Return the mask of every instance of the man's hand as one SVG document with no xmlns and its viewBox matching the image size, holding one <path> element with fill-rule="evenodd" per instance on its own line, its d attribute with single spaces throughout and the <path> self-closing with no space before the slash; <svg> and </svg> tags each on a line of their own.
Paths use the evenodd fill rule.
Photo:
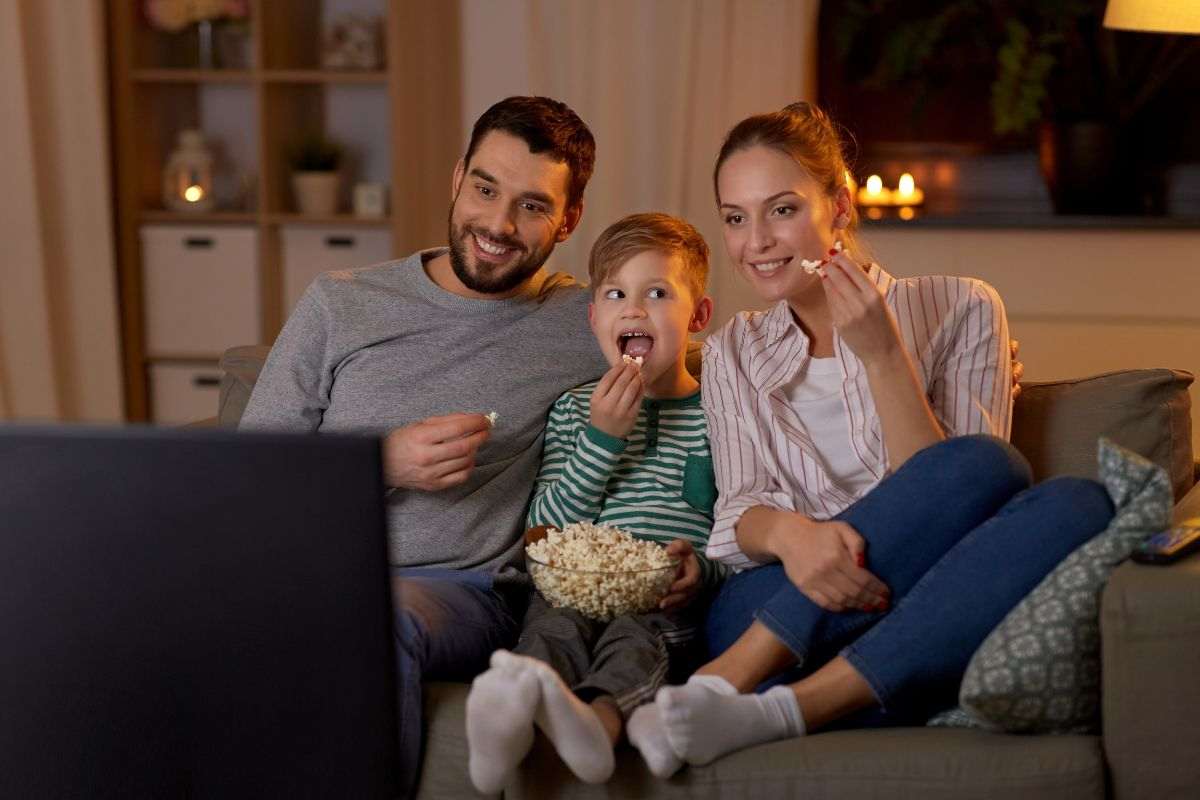
<svg viewBox="0 0 1200 800">
<path fill-rule="evenodd" d="M 619 438 L 625 438 L 635 426 L 644 390 L 640 369 L 636 364 L 619 363 L 607 372 L 598 383 L 591 398 L 590 413 L 592 426 L 609 435 Z"/>
<path fill-rule="evenodd" d="M 1021 388 L 1020 381 L 1023 376 L 1024 370 L 1024 366 L 1018 356 L 1019 344 L 1018 340 L 1010 339 L 1010 351 L 1012 363 L 1012 397 L 1015 401 L 1021 392 Z"/>
<path fill-rule="evenodd" d="M 425 491 L 439 491 L 465 482 L 474 466 L 476 451 L 489 438 L 490 426 L 485 415 L 460 413 L 435 417 L 390 431 L 383 441 L 383 463 L 384 481 L 387 486 Z"/>
<path fill-rule="evenodd" d="M 700 570 L 699 561 L 690 542 L 682 539 L 674 539 L 666 549 L 667 555 L 680 560 L 675 580 L 669 588 L 667 594 L 660 603 L 660 610 L 670 610 L 681 608 L 691 603 L 700 589 Z"/>
<path fill-rule="evenodd" d="M 772 550 L 780 560 L 789 579 L 807 597 L 820 607 L 835 612 L 850 610 L 881 611 L 886 609 L 890 601 L 890 589 L 865 568 L 865 541 L 850 525 L 839 521 L 817 522 L 796 514 L 781 511 L 789 518 L 773 537 Z"/>
</svg>

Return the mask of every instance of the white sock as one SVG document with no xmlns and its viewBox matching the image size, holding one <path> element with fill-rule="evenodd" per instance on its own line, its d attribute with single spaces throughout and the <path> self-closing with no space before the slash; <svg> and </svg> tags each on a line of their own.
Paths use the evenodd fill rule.
<svg viewBox="0 0 1200 800">
<path fill-rule="evenodd" d="M 776 686 L 762 694 L 738 694 L 733 686 L 719 676 L 693 676 L 685 686 L 661 688 L 656 697 L 668 741 L 676 754 L 689 764 L 700 765 L 709 763 L 722 755 L 760 743 L 803 735 L 805 731 L 805 724 L 794 694 L 788 686 Z"/>
<path fill-rule="evenodd" d="M 638 707 L 629 718 L 626 727 L 627 736 L 631 744 L 639 750 L 652 774 L 660 778 L 668 778 L 683 766 L 683 761 L 676 755 L 666 737 L 660 710 L 655 702 Z"/>
<path fill-rule="evenodd" d="M 613 745 L 600 719 L 590 706 L 577 697 L 550 666 L 534 658 L 505 653 L 504 659 L 513 665 L 523 669 L 537 678 L 541 688 L 541 699 L 534 717 L 534 722 L 550 739 L 559 755 L 574 774 L 586 783 L 602 783 L 608 780 L 614 768 Z"/>
<path fill-rule="evenodd" d="M 474 679 L 466 703 L 466 729 L 469 748 L 469 774 L 475 789 L 486 794 L 495 794 L 501 791 L 532 745 L 534 733 L 533 720 L 541 695 L 540 684 L 532 674 L 508 668 L 503 658 L 497 658 L 498 650 L 491 659 L 492 667 Z"/>
</svg>

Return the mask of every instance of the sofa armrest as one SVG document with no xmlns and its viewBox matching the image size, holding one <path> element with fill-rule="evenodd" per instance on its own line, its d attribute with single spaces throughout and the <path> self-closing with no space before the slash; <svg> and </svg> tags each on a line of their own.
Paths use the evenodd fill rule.
<svg viewBox="0 0 1200 800">
<path fill-rule="evenodd" d="M 222 427 L 236 428 L 248 402 L 258 377 L 270 352 L 270 347 L 263 345 L 232 347 L 223 354 L 220 362 L 222 373 L 218 417 L 218 425 Z"/>
<path fill-rule="evenodd" d="M 1174 507 L 1172 513 L 1172 521 L 1177 522 L 1193 517 L 1200 516 L 1200 461 L 1196 465 L 1197 483 L 1191 489 Z"/>
<path fill-rule="evenodd" d="M 1200 554 L 1166 566 L 1149 566 L 1128 562 L 1115 569 L 1103 595 L 1101 611 L 1103 742 L 1114 798 L 1190 797 L 1200 783 L 1200 760 L 1196 756 L 1196 742 L 1200 741 L 1200 643 Z M 1196 487 L 1180 502 L 1200 505 L 1200 487 Z"/>
</svg>

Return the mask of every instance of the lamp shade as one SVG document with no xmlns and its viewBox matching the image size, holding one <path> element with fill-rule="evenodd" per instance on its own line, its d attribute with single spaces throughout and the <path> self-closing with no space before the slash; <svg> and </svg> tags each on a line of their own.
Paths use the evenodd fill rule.
<svg viewBox="0 0 1200 800">
<path fill-rule="evenodd" d="M 1109 0 L 1103 23 L 1106 28 L 1135 31 L 1193 34 L 1200 33 L 1200 0 Z"/>
</svg>

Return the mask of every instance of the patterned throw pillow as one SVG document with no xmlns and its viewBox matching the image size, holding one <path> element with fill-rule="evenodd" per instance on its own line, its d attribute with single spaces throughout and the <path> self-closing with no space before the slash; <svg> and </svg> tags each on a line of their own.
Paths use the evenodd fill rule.
<svg viewBox="0 0 1200 800">
<path fill-rule="evenodd" d="M 935 717 L 929 724 L 985 727 L 1017 733 L 1098 733 L 1100 700 L 1100 663 L 1099 598 L 1111 572 L 1145 536 L 1169 527 L 1172 491 L 1166 470 L 1102 437 L 1099 442 L 1099 475 L 1113 502 L 1116 514 L 1107 529 L 1071 553 L 997 626 L 971 658 L 959 694 L 960 708 Z"/>
</svg>

